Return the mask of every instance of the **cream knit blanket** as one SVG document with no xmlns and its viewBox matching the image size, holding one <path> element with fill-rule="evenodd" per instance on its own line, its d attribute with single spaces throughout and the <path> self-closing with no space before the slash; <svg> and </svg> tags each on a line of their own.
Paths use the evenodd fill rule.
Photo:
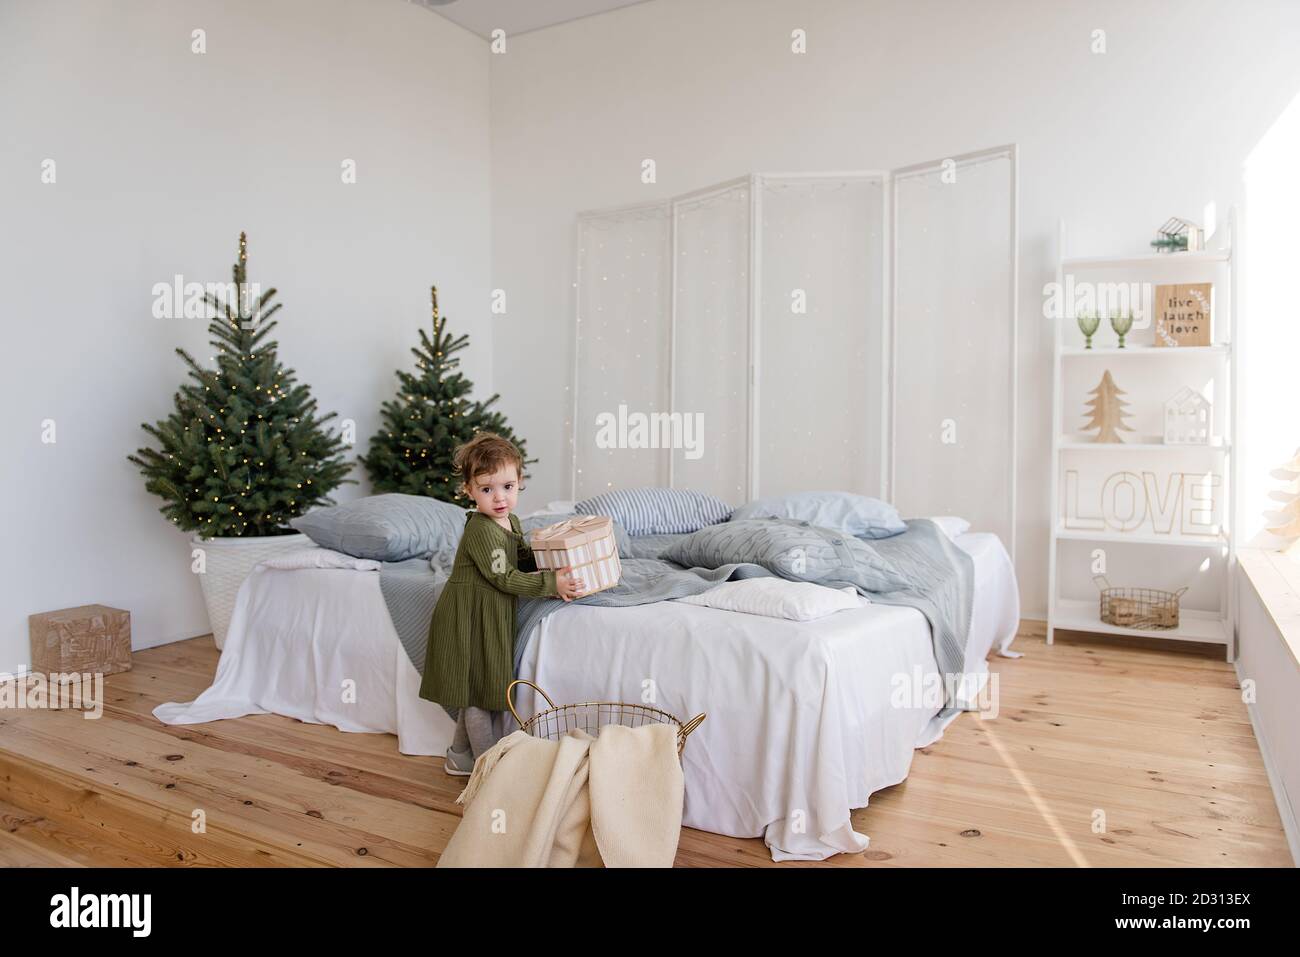
<svg viewBox="0 0 1300 957">
<path fill-rule="evenodd" d="M 535 738 L 522 731 L 511 733 L 478 758 L 469 782 L 456 802 L 465 806 L 464 815 L 438 862 L 438 867 L 671 867 L 674 861 L 680 833 L 685 781 L 677 753 L 677 727 L 670 724 L 653 724 L 635 728 L 607 724 L 596 738 L 576 729 L 557 741 Z"/>
</svg>

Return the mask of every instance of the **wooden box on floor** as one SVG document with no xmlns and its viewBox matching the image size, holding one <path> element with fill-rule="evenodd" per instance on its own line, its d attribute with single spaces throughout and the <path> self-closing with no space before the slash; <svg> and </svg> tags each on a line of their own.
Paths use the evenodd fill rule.
<svg viewBox="0 0 1300 957">
<path fill-rule="evenodd" d="M 126 671 L 132 667 L 130 615 L 128 611 L 98 604 L 29 615 L 29 632 L 33 672 L 47 674 L 111 674 Z"/>
</svg>

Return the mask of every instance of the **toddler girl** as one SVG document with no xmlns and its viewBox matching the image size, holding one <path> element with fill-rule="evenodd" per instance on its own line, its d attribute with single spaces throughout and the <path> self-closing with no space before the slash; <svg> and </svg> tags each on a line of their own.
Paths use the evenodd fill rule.
<svg viewBox="0 0 1300 957">
<path fill-rule="evenodd" d="M 507 687 L 514 677 L 513 661 L 517 596 L 557 596 L 569 602 L 582 591 L 582 581 L 573 577 L 571 568 L 538 571 L 514 510 L 520 487 L 523 459 L 515 445 L 497 434 L 481 432 L 454 451 L 453 463 L 477 509 L 466 513 L 466 523 L 450 576 L 439 598 L 431 620 L 421 697 L 440 703 L 457 722 L 455 738 L 446 755 L 445 770 L 451 775 L 470 775 L 474 760 L 502 736 Z"/>
</svg>

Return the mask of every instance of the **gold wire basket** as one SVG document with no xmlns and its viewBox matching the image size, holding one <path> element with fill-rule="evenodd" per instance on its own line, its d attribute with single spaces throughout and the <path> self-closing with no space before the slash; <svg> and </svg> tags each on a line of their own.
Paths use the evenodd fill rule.
<svg viewBox="0 0 1300 957">
<path fill-rule="evenodd" d="M 682 752 L 686 739 L 706 718 L 706 713 L 700 713 L 684 723 L 668 712 L 641 704 L 609 702 L 588 702 L 559 706 L 537 685 L 525 679 L 511 681 L 507 689 L 507 703 L 510 711 L 522 730 L 533 736 L 556 741 L 573 729 L 581 729 L 594 737 L 598 735 L 600 727 L 612 724 L 635 727 L 658 723 L 676 724 L 678 728 L 678 755 Z M 527 685 L 544 698 L 551 707 L 524 721 L 516 711 L 513 702 L 513 689 L 520 684 Z"/>
<path fill-rule="evenodd" d="M 1179 626 L 1179 599 L 1187 590 L 1186 586 L 1173 592 L 1147 588 L 1113 588 L 1105 576 L 1097 575 L 1093 578 L 1100 591 L 1100 617 L 1102 622 L 1121 627 L 1141 629 L 1168 630 Z"/>
</svg>

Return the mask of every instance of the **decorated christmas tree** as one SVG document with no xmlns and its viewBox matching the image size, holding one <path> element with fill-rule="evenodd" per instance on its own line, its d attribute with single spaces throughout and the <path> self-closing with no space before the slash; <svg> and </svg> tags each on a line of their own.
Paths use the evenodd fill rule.
<svg viewBox="0 0 1300 957">
<path fill-rule="evenodd" d="M 1089 394 L 1093 397 L 1085 404 L 1090 420 L 1083 425 L 1084 430 L 1099 429 L 1098 434 L 1093 438 L 1093 442 L 1106 443 L 1119 443 L 1123 441 L 1117 431 L 1134 431 L 1131 427 L 1123 422 L 1123 417 L 1127 415 L 1127 402 L 1120 398 L 1125 392 L 1117 387 L 1113 381 L 1110 372 L 1106 370 L 1101 381 Z"/>
<path fill-rule="evenodd" d="M 294 370 L 283 367 L 276 356 L 277 343 L 265 339 L 277 323 L 269 319 L 281 305 L 268 306 L 276 291 L 273 287 L 255 298 L 246 279 L 246 235 L 240 233 L 239 252 L 225 302 L 209 290 L 202 298 L 216 313 L 209 326 L 216 368 L 203 368 L 183 348 L 175 350 L 189 368 L 191 382 L 182 384 L 175 396 L 175 409 L 165 420 L 141 426 L 157 440 L 158 448 L 143 448 L 127 458 L 144 473 L 147 490 L 165 500 L 161 512 L 182 530 L 197 532 L 201 538 L 269 536 L 294 533 L 286 522 L 317 504 L 330 502 L 328 494 L 344 482 L 351 466 L 342 458 L 346 447 L 340 437 L 321 428 L 335 413 L 317 417 L 308 386 L 295 384 Z"/>
<path fill-rule="evenodd" d="M 1269 492 L 1269 498 L 1282 504 L 1280 508 L 1266 512 L 1265 517 L 1271 525 L 1266 530 L 1283 542 L 1282 550 L 1291 553 L 1300 550 L 1300 448 L 1290 460 L 1271 472 L 1271 476 L 1284 482 L 1283 488 Z"/>
<path fill-rule="evenodd" d="M 514 437 L 502 414 L 489 408 L 499 399 L 498 393 L 481 402 L 468 399 L 473 384 L 458 370 L 460 360 L 454 356 L 468 345 L 467 333 L 454 337 L 445 330 L 446 319 L 439 315 L 436 286 L 431 290 L 433 335 L 431 339 L 424 329 L 419 330 L 420 346 L 411 350 L 417 361 L 417 372 L 396 371 L 401 388 L 398 397 L 382 404 L 381 429 L 371 440 L 369 454 L 360 458 L 377 492 L 394 492 L 429 496 L 448 502 L 469 506 L 470 501 L 460 489 L 461 478 L 453 471 L 452 456 L 455 448 L 480 431 L 493 432 L 513 442 L 528 463 L 524 441 Z"/>
</svg>

